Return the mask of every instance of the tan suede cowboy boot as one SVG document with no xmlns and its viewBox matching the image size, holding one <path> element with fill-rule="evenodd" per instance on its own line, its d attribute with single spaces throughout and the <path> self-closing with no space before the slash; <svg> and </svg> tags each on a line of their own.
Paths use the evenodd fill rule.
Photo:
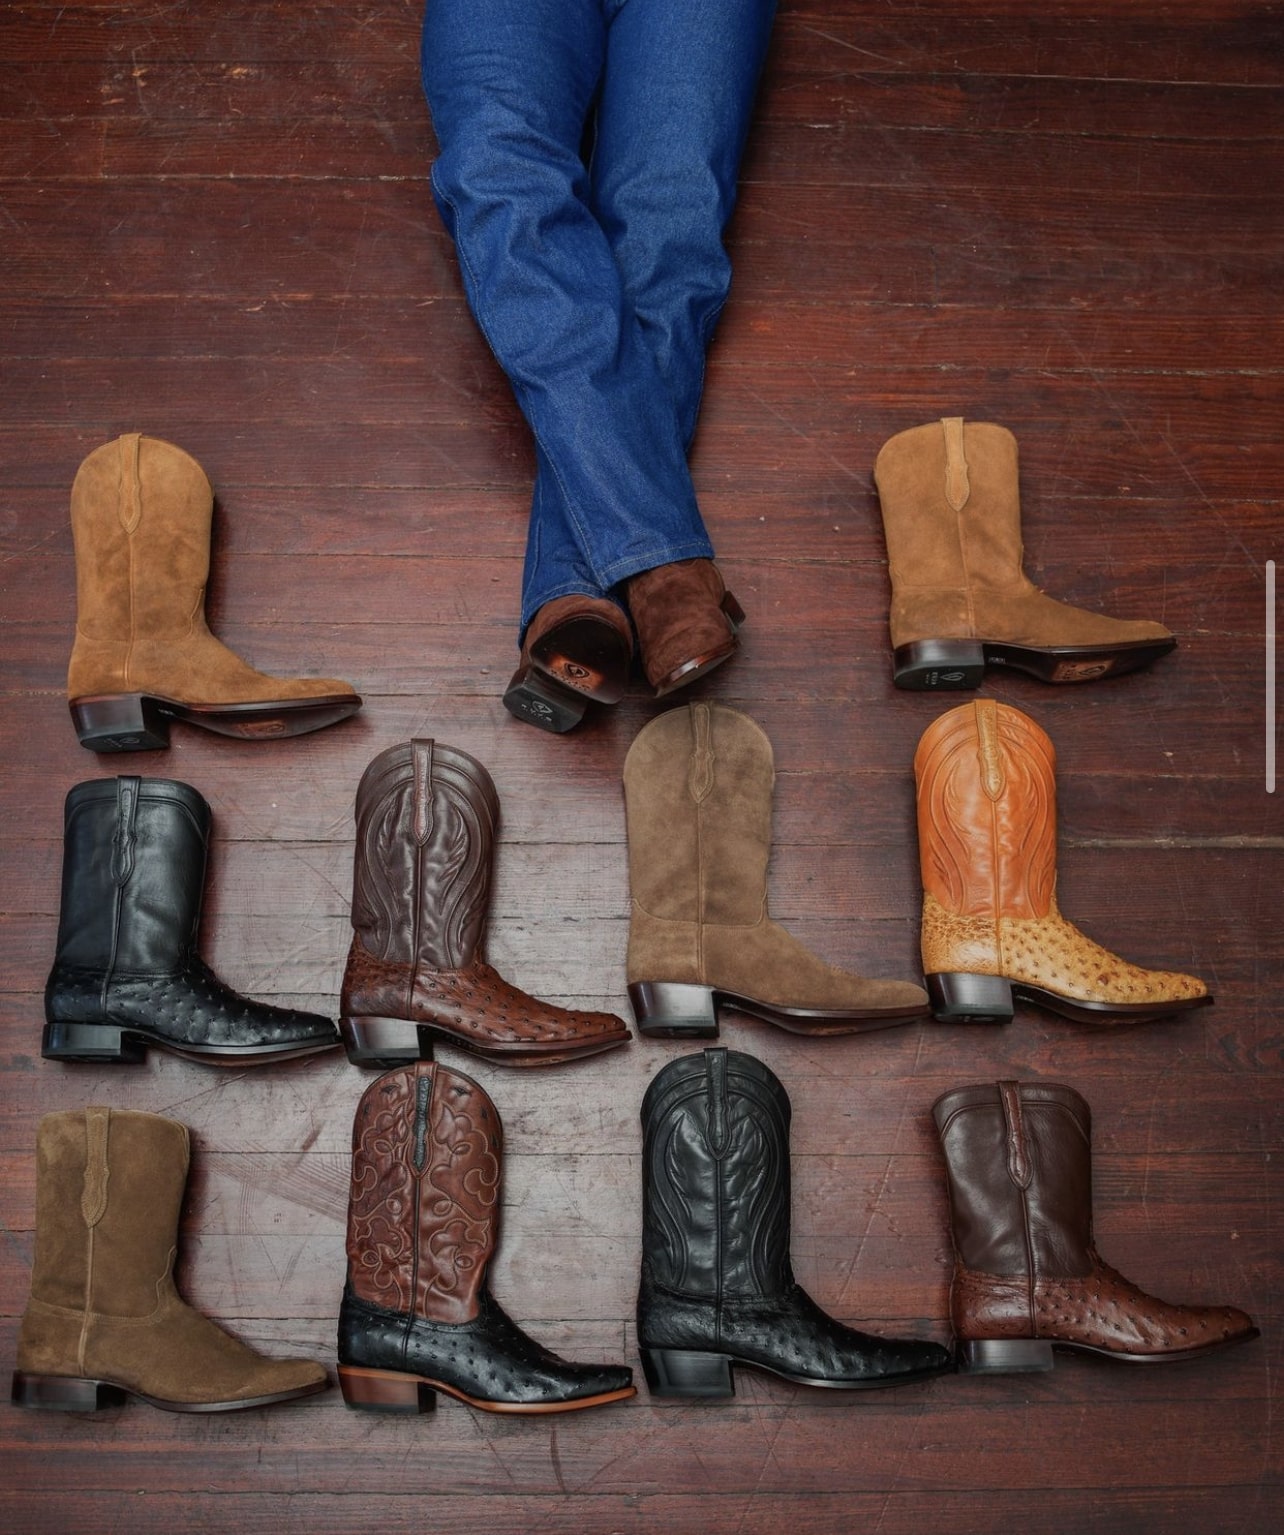
<svg viewBox="0 0 1284 1535">
<path fill-rule="evenodd" d="M 933 1113 L 948 1172 L 955 1262 L 950 1308 L 962 1371 L 969 1373 L 1014 1373 L 1052 1370 L 1054 1349 L 1077 1351 L 1132 1364 L 1181 1361 L 1255 1339 L 1259 1334 L 1250 1317 L 1235 1307 L 1174 1305 L 1149 1295 L 1104 1263 L 1095 1249 L 1092 1226 L 1091 1118 L 1087 1102 L 1069 1086 L 1003 1081 L 955 1089 L 936 1100 Z"/>
<path fill-rule="evenodd" d="M 386 749 L 369 764 L 357 790 L 352 920 L 354 932 L 342 986 L 340 1030 L 350 1061 L 382 1067 L 431 1057 L 436 1039 L 511 1066 L 554 1064 L 623 1045 L 631 1038 L 625 1022 L 611 1014 L 572 1010 L 541 1002 L 511 985 L 484 961 L 485 935 L 500 805 L 494 783 L 483 765 L 467 753 L 431 740 L 416 740 Z"/>
<path fill-rule="evenodd" d="M 310 732 L 346 718 L 362 706 L 349 684 L 333 679 L 280 679 L 256 672 L 210 633 L 203 610 L 209 571 L 213 495 L 208 479 L 194 459 L 171 443 L 131 433 L 97 449 L 83 461 L 73 485 L 71 508 L 77 572 L 77 631 L 68 674 L 68 701 L 81 745 L 98 752 L 158 749 L 168 745 L 170 719 L 178 719 L 222 735 L 251 739 L 272 739 Z"/>
<path fill-rule="evenodd" d="M 1081 1022 L 1142 1021 L 1212 1002 L 1203 982 L 1190 975 L 1141 969 L 1099 946 L 1061 915 L 1056 898 L 1055 752 L 1047 735 L 1022 712 L 992 700 L 980 700 L 953 708 L 927 727 L 915 754 L 920 860 L 923 887 L 922 958 L 935 1017 L 946 1021 L 1005 1022 L 1013 1016 L 1015 997 Z"/>
<path fill-rule="evenodd" d="M 1023 573 L 1016 440 L 1005 427 L 952 417 L 902 432 L 882 446 L 874 470 L 881 505 L 892 580 L 891 638 L 895 656 L 895 685 L 901 688 L 955 690 L 977 688 L 987 664 L 1016 668 L 1054 684 L 1085 681 L 1142 667 L 1175 649 L 1176 640 L 1164 626 L 1150 621 L 1122 621 L 1076 608 L 1043 595 Z"/>
<path fill-rule="evenodd" d="M 178 1228 L 189 1163 L 189 1137 L 184 1125 L 152 1114 L 93 1106 L 44 1116 L 37 1135 L 36 1244 L 30 1300 L 22 1321 L 11 1399 L 19 1406 L 81 1412 L 119 1404 L 131 1395 L 163 1410 L 200 1413 L 264 1406 L 319 1392 L 328 1384 L 324 1367 L 303 1359 L 266 1359 L 182 1301 L 173 1280 Z"/>
<path fill-rule="evenodd" d="M 638 734 L 627 756 L 624 771 L 631 900 L 627 969 L 630 997 L 641 1033 L 708 1038 L 717 1035 L 717 1004 L 759 1017 L 791 1032 L 818 1035 L 853 1033 L 906 1022 L 927 1012 L 925 993 L 912 983 L 864 978 L 824 963 L 769 917 L 766 874 L 771 842 L 771 806 L 774 776 L 772 746 L 760 727 L 740 712 L 715 703 L 697 703 L 659 715 Z"/>
</svg>

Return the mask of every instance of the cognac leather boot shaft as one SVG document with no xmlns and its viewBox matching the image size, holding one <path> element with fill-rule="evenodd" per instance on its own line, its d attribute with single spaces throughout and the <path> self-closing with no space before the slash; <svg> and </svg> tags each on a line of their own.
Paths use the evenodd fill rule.
<svg viewBox="0 0 1284 1535">
<path fill-rule="evenodd" d="M 671 1062 L 654 1078 L 643 1101 L 643 1259 L 638 1304 L 638 1337 L 649 1387 L 654 1395 L 723 1398 L 734 1394 L 733 1364 L 752 1366 L 809 1386 L 854 1389 L 903 1384 L 949 1369 L 948 1351 L 934 1343 L 878 1338 L 849 1328 L 825 1314 L 795 1281 L 790 1258 L 789 1101 L 780 1081 L 753 1056 L 715 1048 Z"/>
<path fill-rule="evenodd" d="M 82 1412 L 121 1403 L 131 1394 L 168 1411 L 209 1412 L 268 1405 L 325 1389 L 325 1369 L 307 1360 L 267 1360 L 182 1302 L 172 1280 L 179 1221 L 190 1159 L 186 1127 L 155 1115 L 93 1107 L 44 1116 L 37 1134 L 36 1235 L 31 1297 L 23 1319 L 12 1395 L 16 1405 Z"/>
<path fill-rule="evenodd" d="M 339 1375 L 347 1405 L 366 1410 L 415 1413 L 433 1410 L 439 1389 L 482 1410 L 515 1413 L 561 1412 L 603 1404 L 634 1395 L 628 1368 L 570 1364 L 537 1344 L 513 1323 L 490 1294 L 486 1278 L 498 1237 L 503 1130 L 492 1100 L 471 1078 L 430 1063 L 416 1063 L 381 1076 L 363 1094 L 354 1120 L 351 1187 L 347 1233 L 348 1274 L 339 1320 Z"/>
<path fill-rule="evenodd" d="M 1249 1316 L 1235 1308 L 1173 1305 L 1146 1294 L 1101 1261 L 1093 1242 L 1091 1170 L 1091 1120 L 1088 1105 L 1075 1090 L 1058 1084 L 1003 1081 L 957 1089 L 939 1098 L 932 1110 L 947 1167 L 956 1265 L 951 1295 L 952 1318 L 962 1368 L 983 1374 L 1051 1370 L 1054 1346 L 1133 1363 L 1158 1362 L 1192 1357 L 1258 1336 Z"/>
<path fill-rule="evenodd" d="M 1085 1022 L 1141 1021 L 1212 1002 L 1203 982 L 1190 975 L 1141 969 L 1096 944 L 1062 916 L 1057 905 L 1055 753 L 1047 734 L 1019 710 L 989 699 L 961 705 L 938 718 L 922 735 L 915 756 L 920 861 L 923 887 L 922 958 L 935 1017 L 949 1021 L 1004 1022 L 1013 1017 L 1014 997 Z"/>
<path fill-rule="evenodd" d="M 72 788 L 65 801 L 61 901 L 56 957 L 46 985 L 42 1054 L 49 1059 L 105 1063 L 142 1061 L 149 1045 L 196 1059 L 243 1065 L 277 1062 L 337 1047 L 339 1036 L 330 1018 L 247 1000 L 225 986 L 196 953 L 211 823 L 210 807 L 194 788 L 178 781 L 125 776 L 89 781 Z"/>
<path fill-rule="evenodd" d="M 902 1023 L 927 1012 L 925 993 L 913 983 L 866 978 L 827 965 L 770 918 L 767 897 L 774 770 L 772 746 L 760 727 L 745 715 L 720 704 L 700 702 L 667 712 L 646 725 L 632 744 L 624 766 L 631 904 L 627 969 L 630 999 L 642 1033 L 687 1038 L 716 1037 L 718 1003 L 752 1014 L 792 1032 L 817 1035 L 850 1033 Z"/>
<path fill-rule="evenodd" d="M 352 921 L 354 932 L 343 983 L 340 1026 L 350 1060 L 361 1064 L 390 1065 L 431 1056 L 434 1037 L 508 1065 L 552 1064 L 619 1046 L 630 1038 L 626 1025 L 614 1015 L 570 1010 L 540 1002 L 508 984 L 484 959 L 484 940 L 500 806 L 494 783 L 482 764 L 464 752 L 431 740 L 417 740 L 384 750 L 366 769 L 357 791 Z"/>
<path fill-rule="evenodd" d="M 1081 610 L 1044 595 L 1024 575 L 1016 439 L 1005 427 L 950 417 L 902 432 L 885 443 L 874 466 L 889 556 L 892 593 L 890 622 L 897 686 L 916 690 L 977 688 L 987 664 L 1018 668 L 1051 683 L 1078 682 L 1137 669 L 1171 651 L 1177 643 L 1166 627 L 1150 621 L 1123 621 Z"/>
<path fill-rule="evenodd" d="M 133 433 L 102 446 L 83 460 L 73 486 L 71 508 L 77 575 L 77 631 L 67 679 L 70 708 L 81 744 L 100 753 L 167 747 L 170 720 L 176 718 L 220 734 L 248 739 L 273 739 L 312 731 L 347 717 L 361 707 L 361 699 L 348 684 L 334 679 L 280 679 L 255 671 L 209 632 L 203 606 L 209 575 L 213 493 L 197 461 L 171 443 Z"/>
</svg>

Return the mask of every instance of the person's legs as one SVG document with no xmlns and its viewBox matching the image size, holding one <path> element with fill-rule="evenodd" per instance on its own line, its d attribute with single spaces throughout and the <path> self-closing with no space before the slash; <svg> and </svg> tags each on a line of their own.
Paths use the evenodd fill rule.
<svg viewBox="0 0 1284 1535">
<path fill-rule="evenodd" d="M 539 464 L 522 604 L 523 629 L 543 603 L 572 592 L 607 593 L 616 583 L 653 566 L 712 555 L 686 467 L 685 442 L 670 393 L 628 302 L 610 245 L 593 213 L 580 147 L 606 58 L 605 0 L 428 0 L 423 39 L 423 81 L 441 150 L 431 175 L 439 209 L 456 242 L 469 300 L 535 434 Z"/>
<path fill-rule="evenodd" d="M 606 59 L 590 170 L 592 208 L 608 239 L 631 308 L 674 401 L 681 440 L 688 446 L 694 433 L 703 382 L 706 349 L 729 290 L 731 267 L 721 239 L 735 203 L 739 168 L 777 0 L 608 0 Z"/>
</svg>

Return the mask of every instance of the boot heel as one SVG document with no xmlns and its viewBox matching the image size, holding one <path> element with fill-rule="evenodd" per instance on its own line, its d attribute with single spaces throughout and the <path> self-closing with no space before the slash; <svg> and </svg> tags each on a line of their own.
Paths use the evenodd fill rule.
<svg viewBox="0 0 1284 1535">
<path fill-rule="evenodd" d="M 377 1017 L 341 1017 L 339 1025 L 344 1047 L 350 1063 L 387 1069 L 421 1060 L 433 1060 L 432 1038 L 427 1031 L 406 1020 Z"/>
<path fill-rule="evenodd" d="M 746 614 L 736 598 L 730 591 L 725 591 L 721 603 L 721 608 L 731 626 L 733 631 L 738 631 L 746 619 Z"/>
<path fill-rule="evenodd" d="M 155 700 L 140 694 L 124 694 L 85 699 L 69 705 L 80 745 L 98 753 L 166 749 L 169 745 L 169 723 Z"/>
<path fill-rule="evenodd" d="M 967 640 L 922 640 L 898 647 L 894 654 L 894 685 L 901 689 L 943 691 L 973 690 L 981 685 L 985 669 L 985 653 L 981 643 Z"/>
<path fill-rule="evenodd" d="M 721 1354 L 683 1350 L 644 1348 L 640 1350 L 647 1384 L 652 1395 L 714 1399 L 735 1396 L 735 1390 L 730 1358 Z"/>
<path fill-rule="evenodd" d="M 354 1410 L 406 1414 L 426 1414 L 436 1410 L 436 1392 L 431 1386 L 411 1376 L 391 1372 L 340 1365 L 337 1370 L 345 1404 Z"/>
<path fill-rule="evenodd" d="M 552 733 L 565 733 L 582 721 L 587 705 L 587 697 L 563 686 L 528 664 L 519 668 L 511 680 L 503 698 L 504 707 L 515 717 Z"/>
<path fill-rule="evenodd" d="M 105 1382 L 91 1379 L 32 1374 L 16 1371 L 12 1378 L 11 1401 L 15 1406 L 32 1409 L 71 1411 L 92 1411 L 124 1404 L 129 1396 L 125 1390 Z"/>
<path fill-rule="evenodd" d="M 1003 977 L 968 973 L 939 973 L 926 976 L 932 1014 L 938 1021 L 1002 1024 L 1010 1021 L 1015 1013 L 1011 983 Z"/>
<path fill-rule="evenodd" d="M 650 1036 L 681 1038 L 715 1038 L 719 1034 L 712 988 L 693 984 L 639 982 L 628 985 L 629 998 L 640 1032 Z"/>
<path fill-rule="evenodd" d="M 973 1340 L 962 1343 L 959 1349 L 959 1371 L 965 1374 L 998 1374 L 1047 1372 L 1055 1368 L 1051 1342 L 1034 1339 L 994 1339 L 990 1340 Z"/>
<path fill-rule="evenodd" d="M 134 1036 L 124 1034 L 120 1028 L 113 1026 L 54 1021 L 46 1024 L 42 1037 L 41 1055 L 44 1059 L 93 1063 L 139 1064 L 146 1060 L 146 1047 L 143 1041 Z"/>
</svg>

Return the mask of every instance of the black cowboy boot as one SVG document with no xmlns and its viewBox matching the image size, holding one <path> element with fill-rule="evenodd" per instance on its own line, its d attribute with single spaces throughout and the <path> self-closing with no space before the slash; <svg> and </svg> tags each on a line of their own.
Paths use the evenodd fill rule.
<svg viewBox="0 0 1284 1535">
<path fill-rule="evenodd" d="M 841 1389 L 882 1387 L 920 1380 L 952 1369 L 949 1352 L 937 1343 L 882 1338 L 855 1331 L 827 1315 L 795 1281 L 790 1262 L 789 1102 L 781 1083 L 767 1067 L 749 1055 L 718 1048 L 672 1061 L 653 1080 L 643 1101 L 643 1262 L 638 1307 L 638 1337 L 647 1380 L 653 1395 L 723 1398 L 734 1394 L 732 1364 L 751 1365 L 800 1384 Z"/>
<path fill-rule="evenodd" d="M 336 1024 L 322 1016 L 280 1008 L 243 998 L 221 983 L 196 952 L 211 820 L 209 805 L 193 787 L 173 780 L 123 776 L 77 784 L 65 803 L 61 906 L 56 958 L 46 985 L 42 1055 L 48 1059 L 102 1063 L 142 1062 L 148 1045 L 192 1058 L 247 1065 L 292 1059 L 339 1046 Z"/>
</svg>

